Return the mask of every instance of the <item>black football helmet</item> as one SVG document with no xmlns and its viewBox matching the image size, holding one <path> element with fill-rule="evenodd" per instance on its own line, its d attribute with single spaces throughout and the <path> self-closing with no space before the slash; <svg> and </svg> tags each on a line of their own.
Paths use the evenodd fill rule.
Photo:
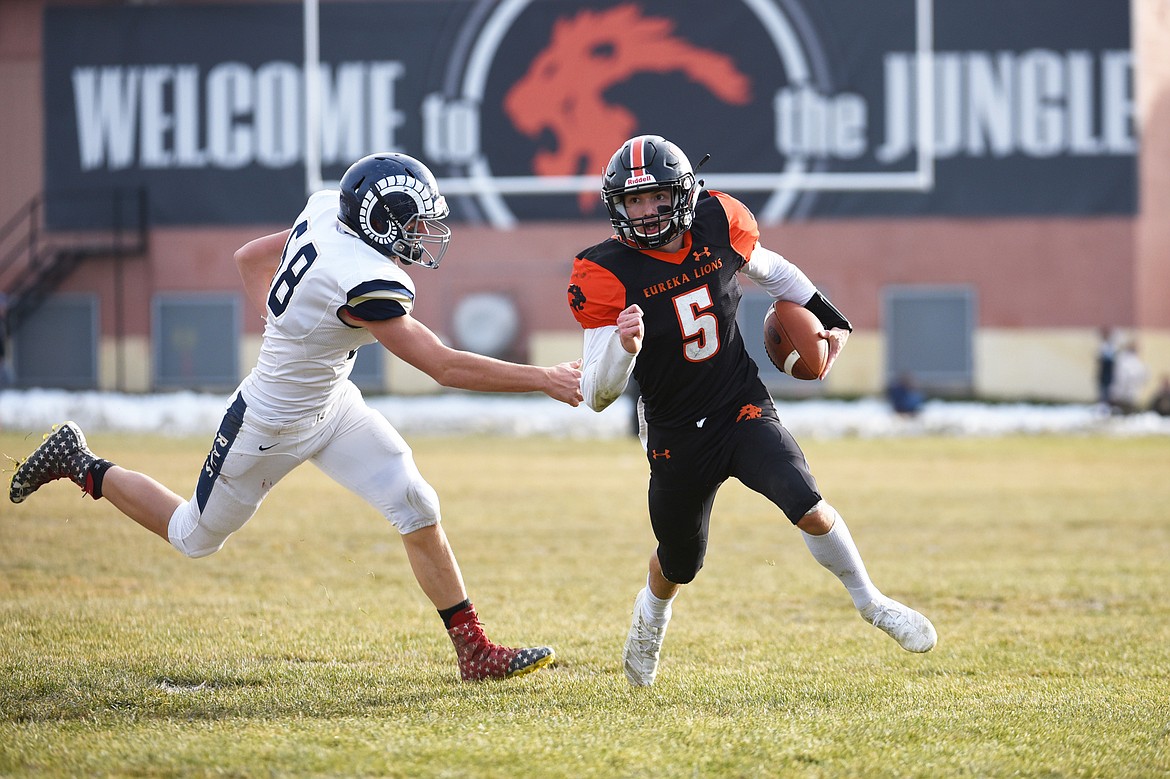
<svg viewBox="0 0 1170 779">
<path fill-rule="evenodd" d="M 435 178 L 424 164 L 410 156 L 398 153 L 381 153 L 365 157 L 352 164 L 342 177 L 338 219 L 366 243 L 388 258 L 432 268 L 437 267 L 447 249 L 451 233 L 450 228 L 441 222 L 450 213 L 445 198 L 439 194 Z"/>
<path fill-rule="evenodd" d="M 688 158 L 677 145 L 658 135 L 641 135 L 626 141 L 612 157 L 605 172 L 602 190 L 602 196 L 617 236 L 623 242 L 636 248 L 657 248 L 669 243 L 686 231 L 692 224 L 700 187 Z M 659 214 L 637 219 L 629 218 L 622 199 L 628 193 L 666 189 L 671 190 L 672 206 L 661 206 Z M 652 224 L 663 226 L 656 233 L 646 234 L 645 227 Z"/>
</svg>

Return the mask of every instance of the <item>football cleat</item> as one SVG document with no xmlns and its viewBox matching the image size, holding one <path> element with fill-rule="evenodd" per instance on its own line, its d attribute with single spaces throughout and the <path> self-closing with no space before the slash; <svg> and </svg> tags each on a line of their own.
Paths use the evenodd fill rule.
<svg viewBox="0 0 1170 779">
<path fill-rule="evenodd" d="M 873 601 L 859 610 L 861 617 L 867 622 L 884 631 L 897 641 L 902 648 L 909 652 L 922 653 L 932 650 L 937 642 L 937 633 L 931 622 L 922 614 L 898 602 L 888 598 L 881 598 Z"/>
<path fill-rule="evenodd" d="M 647 590 L 643 589 L 636 598 L 634 606 L 631 627 L 623 651 L 623 668 L 629 683 L 634 686 L 652 686 L 655 680 L 660 657 L 660 653 L 670 617 L 669 612 L 661 625 L 657 626 L 648 623 L 643 616 L 643 603 Z"/>
<path fill-rule="evenodd" d="M 550 647 L 512 648 L 492 643 L 487 637 L 477 615 L 469 621 L 452 627 L 447 631 L 456 649 L 461 678 L 465 681 L 510 678 L 527 674 L 549 665 L 555 661 L 555 651 Z"/>
<path fill-rule="evenodd" d="M 11 480 L 10 499 L 13 503 L 21 503 L 31 494 L 45 484 L 58 479 L 67 478 L 85 491 L 87 487 L 87 472 L 90 465 L 98 459 L 88 448 L 83 432 L 75 423 L 70 421 L 54 427 L 37 449 L 25 460 L 19 464 Z"/>
</svg>

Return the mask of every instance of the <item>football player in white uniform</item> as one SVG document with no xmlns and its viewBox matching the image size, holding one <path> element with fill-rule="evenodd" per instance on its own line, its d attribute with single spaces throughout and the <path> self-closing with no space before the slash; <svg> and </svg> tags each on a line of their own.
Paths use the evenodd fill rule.
<svg viewBox="0 0 1170 779">
<path fill-rule="evenodd" d="M 447 387 L 494 392 L 541 392 L 576 407 L 582 399 L 578 362 L 541 367 L 511 363 L 446 347 L 432 331 L 411 316 L 416 289 L 402 266 L 436 267 L 446 250 L 451 232 L 442 222 L 449 210 L 430 171 L 419 161 L 399 153 L 366 156 L 352 165 L 341 180 L 341 190 L 314 193 L 290 230 L 256 239 L 234 254 L 248 299 L 265 313 L 266 323 L 259 361 L 234 394 L 189 501 L 147 475 L 116 466 L 89 451 L 82 431 L 73 421 L 58 425 L 12 475 L 9 499 L 18 504 L 45 483 L 67 477 L 95 499 L 105 498 L 123 513 L 191 558 L 213 554 L 253 516 L 271 487 L 306 460 L 377 508 L 398 529 L 419 585 L 438 610 L 456 649 L 463 680 L 518 676 L 550 664 L 555 656 L 550 646 L 518 649 L 493 644 L 484 633 L 441 525 L 438 495 L 419 473 L 408 445 L 385 417 L 368 407 L 349 377 L 358 347 L 376 342 Z"/>
</svg>

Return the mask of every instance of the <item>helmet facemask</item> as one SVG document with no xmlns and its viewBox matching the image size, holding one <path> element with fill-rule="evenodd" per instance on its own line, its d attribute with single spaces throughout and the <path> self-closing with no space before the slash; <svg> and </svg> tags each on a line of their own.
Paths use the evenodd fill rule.
<svg viewBox="0 0 1170 779">
<path fill-rule="evenodd" d="M 446 252 L 451 235 L 451 228 L 437 219 L 425 218 L 416 216 L 400 228 L 402 236 L 391 244 L 392 252 L 403 262 L 410 264 L 417 264 L 427 268 L 436 268 Z"/>
<path fill-rule="evenodd" d="M 683 178 L 670 184 L 623 188 L 612 194 L 606 193 L 606 203 L 610 212 L 612 225 L 622 241 L 635 247 L 653 249 L 669 244 L 692 226 L 694 214 L 695 198 L 698 193 L 693 174 L 686 174 Z M 657 213 L 635 218 L 630 217 L 626 209 L 625 200 L 628 195 L 640 192 L 649 193 L 660 190 L 670 191 L 671 203 L 659 205 Z"/>
<path fill-rule="evenodd" d="M 385 254 L 404 262 L 430 268 L 437 267 L 447 249 L 451 234 L 450 228 L 441 221 L 450 213 L 444 197 L 434 194 L 421 180 L 405 176 L 393 176 L 377 182 L 366 193 L 361 207 L 362 227 L 368 241 Z"/>
</svg>

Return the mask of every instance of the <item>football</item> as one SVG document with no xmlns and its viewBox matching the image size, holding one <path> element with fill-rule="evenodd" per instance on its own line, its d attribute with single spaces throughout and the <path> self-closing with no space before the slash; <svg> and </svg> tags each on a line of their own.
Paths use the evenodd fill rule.
<svg viewBox="0 0 1170 779">
<path fill-rule="evenodd" d="M 764 322 L 764 346 L 770 360 L 780 371 L 799 380 L 816 380 L 825 366 L 828 355 L 828 342 L 816 336 L 818 332 L 824 329 L 817 316 L 801 305 L 788 301 L 776 301 L 768 310 Z"/>
</svg>

